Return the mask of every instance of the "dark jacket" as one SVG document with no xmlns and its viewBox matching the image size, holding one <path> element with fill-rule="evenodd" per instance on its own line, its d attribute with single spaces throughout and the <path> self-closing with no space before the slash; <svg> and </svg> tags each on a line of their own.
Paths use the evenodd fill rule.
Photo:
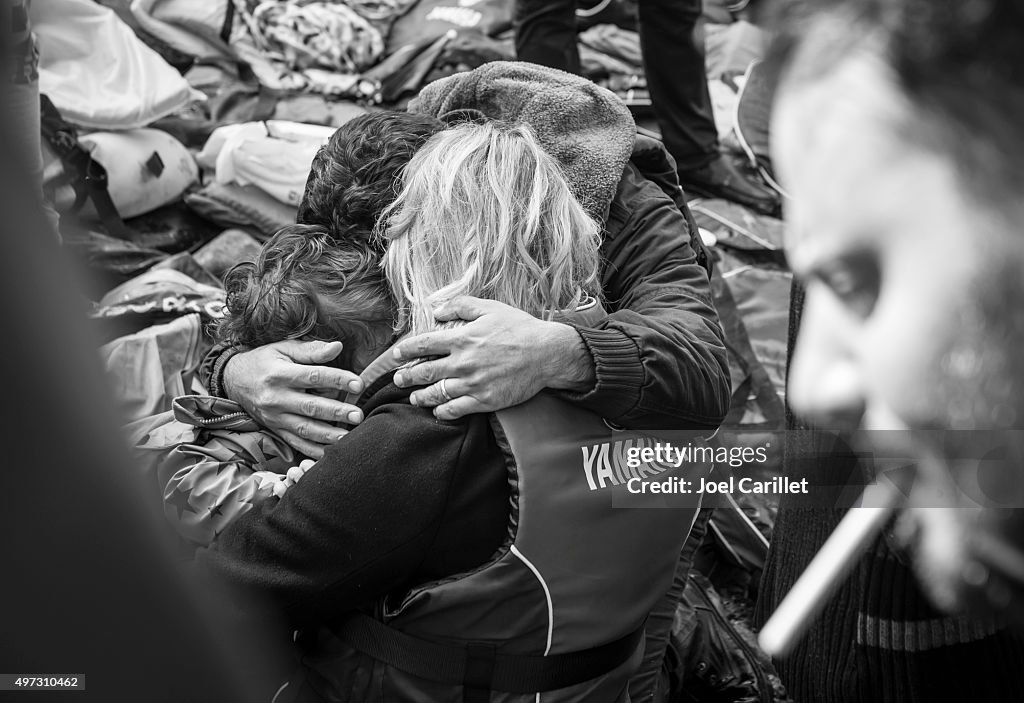
<svg viewBox="0 0 1024 703">
<path fill-rule="evenodd" d="M 711 296 L 708 273 L 699 263 L 690 238 L 697 235 L 673 200 L 629 162 L 625 169 L 609 209 L 604 234 L 601 277 L 606 307 L 610 313 L 604 322 L 592 328 L 577 327 L 594 361 L 597 380 L 594 390 L 582 395 L 566 394 L 592 411 L 630 429 L 717 428 L 729 409 L 729 374 L 721 328 Z"/>
<path fill-rule="evenodd" d="M 451 422 L 437 421 L 429 410 L 408 404 L 409 389 L 398 389 L 391 372 L 364 392 L 362 404 L 367 419 L 343 440 L 328 448 L 322 461 L 279 500 L 268 500 L 241 516 L 224 531 L 210 549 L 200 550 L 196 559 L 231 583 L 268 598 L 284 612 L 293 627 L 329 622 L 333 617 L 375 602 L 382 593 L 403 592 L 414 585 L 471 569 L 487 560 L 504 542 L 508 521 L 509 490 L 505 465 L 490 428 L 489 415 L 479 414 Z"/>
</svg>

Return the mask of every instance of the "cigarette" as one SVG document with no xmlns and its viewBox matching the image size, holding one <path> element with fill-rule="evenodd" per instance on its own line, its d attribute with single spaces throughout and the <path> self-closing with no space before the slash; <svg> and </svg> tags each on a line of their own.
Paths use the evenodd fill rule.
<svg viewBox="0 0 1024 703">
<path fill-rule="evenodd" d="M 902 495 L 897 486 L 888 479 L 866 486 L 859 505 L 873 507 L 854 507 L 847 513 L 761 630 L 758 641 L 764 652 L 773 657 L 781 657 L 788 653 L 807 630 L 830 598 L 843 582 L 860 558 L 864 550 L 881 532 L 901 501 Z"/>
</svg>

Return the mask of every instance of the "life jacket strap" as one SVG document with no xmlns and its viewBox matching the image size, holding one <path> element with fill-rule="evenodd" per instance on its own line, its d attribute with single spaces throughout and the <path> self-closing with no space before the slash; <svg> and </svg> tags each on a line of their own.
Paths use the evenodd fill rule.
<svg viewBox="0 0 1024 703">
<path fill-rule="evenodd" d="M 587 650 L 545 656 L 498 653 L 493 643 L 442 644 L 421 639 L 400 631 L 364 614 L 354 614 L 332 630 L 339 639 L 363 654 L 408 674 L 440 684 L 464 687 L 469 701 L 481 691 L 495 691 L 526 694 L 554 690 L 583 683 L 613 670 L 626 662 L 643 642 L 644 625 L 619 639 Z"/>
</svg>

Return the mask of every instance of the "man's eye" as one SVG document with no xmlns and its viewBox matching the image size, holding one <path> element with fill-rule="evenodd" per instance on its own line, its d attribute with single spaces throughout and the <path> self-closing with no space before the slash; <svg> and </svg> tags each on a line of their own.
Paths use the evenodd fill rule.
<svg viewBox="0 0 1024 703">
<path fill-rule="evenodd" d="M 879 284 L 879 275 L 876 267 L 865 262 L 860 262 L 855 266 L 836 270 L 823 277 L 824 282 L 838 299 L 849 309 L 861 318 L 866 318 L 871 314 L 878 296 Z"/>
</svg>

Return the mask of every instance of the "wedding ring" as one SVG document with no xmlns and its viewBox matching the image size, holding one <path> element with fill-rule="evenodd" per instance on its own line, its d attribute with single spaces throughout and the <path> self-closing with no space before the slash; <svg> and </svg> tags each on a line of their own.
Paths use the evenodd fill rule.
<svg viewBox="0 0 1024 703">
<path fill-rule="evenodd" d="M 450 402 L 454 399 L 447 390 L 446 385 L 446 379 L 442 379 L 439 384 L 441 393 L 445 400 Z"/>
</svg>

